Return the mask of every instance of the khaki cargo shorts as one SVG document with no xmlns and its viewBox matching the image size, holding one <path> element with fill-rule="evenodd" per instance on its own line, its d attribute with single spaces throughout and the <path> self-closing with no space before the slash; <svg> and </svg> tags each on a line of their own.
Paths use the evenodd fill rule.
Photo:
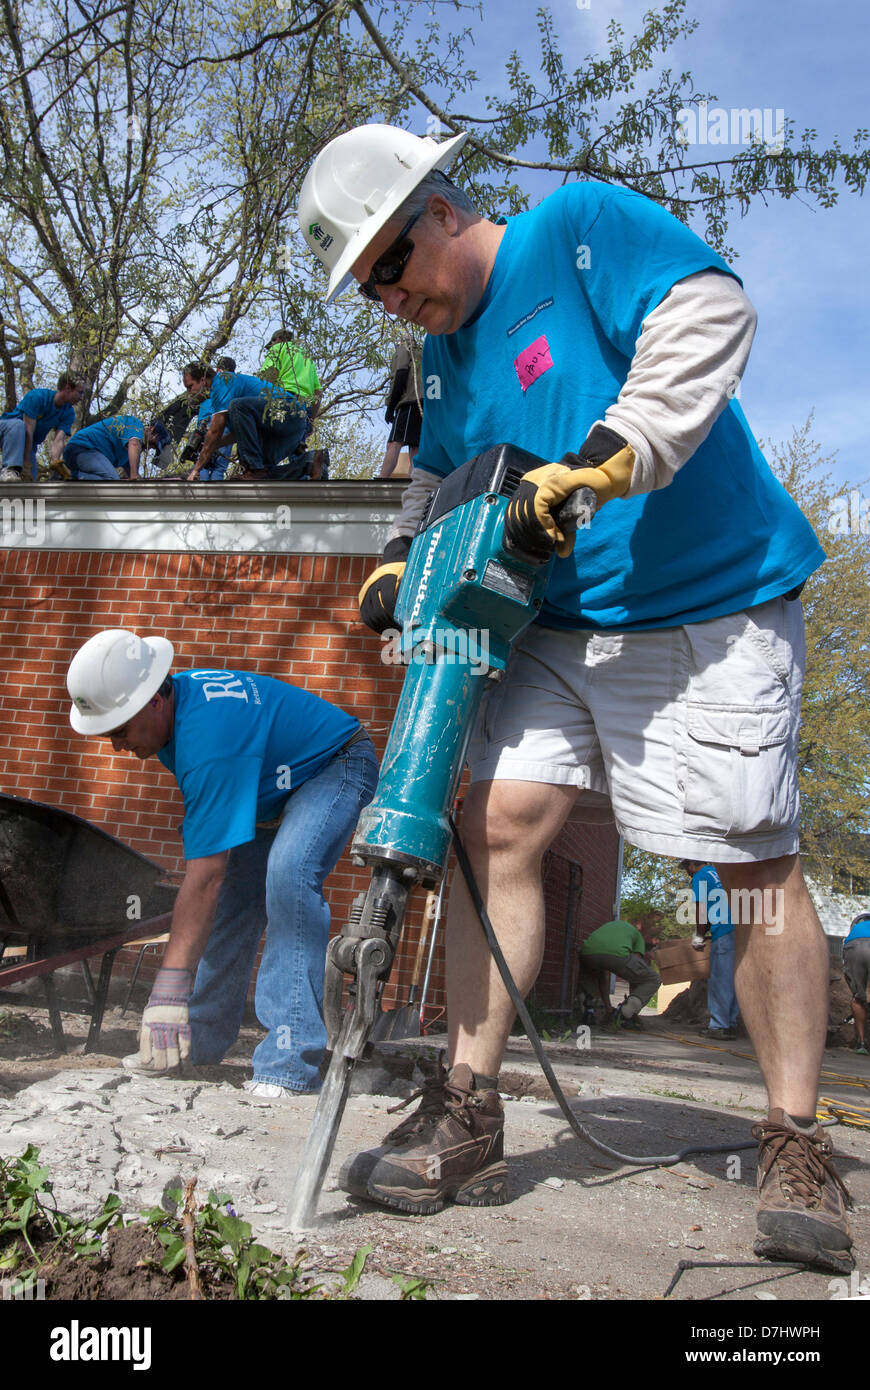
<svg viewBox="0 0 870 1390">
<path fill-rule="evenodd" d="M 743 611 L 684 627 L 627 633 L 558 630 L 533 624 L 514 646 L 503 682 L 486 695 L 468 753 L 472 782 L 507 779 L 577 787 L 579 798 L 571 819 L 614 822 L 628 843 L 657 854 L 715 862 L 753 862 L 798 851 L 797 746 L 805 649 L 801 602 L 779 598 Z"/>
</svg>

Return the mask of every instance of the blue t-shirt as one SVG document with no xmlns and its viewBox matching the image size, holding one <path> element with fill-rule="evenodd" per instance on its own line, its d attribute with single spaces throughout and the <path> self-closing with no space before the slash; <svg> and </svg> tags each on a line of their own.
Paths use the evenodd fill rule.
<svg viewBox="0 0 870 1390">
<path fill-rule="evenodd" d="M 857 922 L 850 930 L 843 943 L 844 946 L 856 940 L 864 938 L 870 937 L 870 919 Z"/>
<path fill-rule="evenodd" d="M 76 432 L 64 450 L 64 460 L 73 462 L 80 452 L 94 450 L 102 454 L 117 467 L 126 466 L 129 462 L 127 446 L 131 440 L 144 440 L 144 424 L 140 418 L 129 416 L 117 416 L 93 423 Z"/>
<path fill-rule="evenodd" d="M 456 333 L 426 337 L 423 364 L 425 411 L 416 466 L 444 476 L 485 449 L 502 442 L 513 443 L 551 462 L 580 447 L 591 427 L 616 400 L 628 374 L 643 322 L 677 281 L 707 269 L 732 274 L 725 262 L 689 229 L 640 193 L 583 181 L 557 190 L 534 209 L 508 221 L 484 295 L 471 317 Z M 737 611 L 790 591 L 825 560 L 811 526 L 771 472 L 736 401 L 730 401 L 697 451 L 665 489 L 608 504 L 578 536 L 572 556 L 556 561 L 539 621 L 552 627 L 626 630 L 675 626 Z"/>
<path fill-rule="evenodd" d="M 283 399 L 296 399 L 292 395 L 279 387 L 258 377 L 238 373 L 218 372 L 213 381 L 210 395 L 200 408 L 200 413 L 207 405 L 209 415 L 225 411 L 232 400 L 244 397 L 256 397 L 267 394 Z"/>
<path fill-rule="evenodd" d="M 691 883 L 693 893 L 702 910 L 698 913 L 700 925 L 703 926 L 705 918 L 713 940 L 726 936 L 734 930 L 730 916 L 727 892 L 722 884 L 717 872 L 712 865 L 706 865 L 693 875 Z"/>
<path fill-rule="evenodd" d="M 57 429 L 68 435 L 72 433 L 74 425 L 74 409 L 70 403 L 55 406 L 55 391 L 47 388 L 36 388 L 26 393 L 14 408 L 3 413 L 2 419 L 22 418 L 26 415 L 35 421 L 33 441 L 33 457 L 37 449 L 51 431 Z"/>
<path fill-rule="evenodd" d="M 269 676 L 217 669 L 186 672 L 173 677 L 175 700 L 173 738 L 156 756 L 175 775 L 184 799 L 183 839 L 186 859 L 209 856 L 253 840 L 257 821 L 276 818 L 291 791 L 319 772 L 360 726 L 357 719 L 313 694 Z"/>
</svg>

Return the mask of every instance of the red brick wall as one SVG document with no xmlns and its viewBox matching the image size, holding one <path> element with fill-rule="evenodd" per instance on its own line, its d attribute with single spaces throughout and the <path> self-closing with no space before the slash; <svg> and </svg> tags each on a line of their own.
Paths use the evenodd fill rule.
<svg viewBox="0 0 870 1390">
<path fill-rule="evenodd" d="M 612 917 L 615 898 L 618 856 L 618 836 L 614 826 L 588 825 L 568 822 L 544 858 L 543 879 L 547 926 L 547 934 L 543 964 L 535 989 L 535 1001 L 543 1007 L 554 1010 L 571 1007 L 576 992 L 577 954 L 581 940 Z"/>
<path fill-rule="evenodd" d="M 258 671 L 302 685 L 356 715 L 370 731 L 381 754 L 404 672 L 380 663 L 380 641 L 359 623 L 355 596 L 372 562 L 364 557 L 89 553 L 8 550 L 0 562 L 0 630 L 4 659 L 0 668 L 0 789 L 58 805 L 104 828 L 167 869 L 183 868 L 181 838 L 182 802 L 173 777 L 154 759 L 144 763 L 72 733 L 64 674 L 77 648 L 98 630 L 114 626 L 159 633 L 173 641 L 179 669 L 216 664 Z M 613 895 L 615 832 L 567 828 L 555 847 L 584 863 L 581 923 L 605 921 Z M 416 891 L 386 1003 L 404 999 L 409 986 L 425 896 Z M 356 893 L 368 887 L 368 873 L 353 868 L 345 855 L 327 884 L 335 928 L 341 925 Z M 443 1005 L 443 932 L 433 975 L 432 1005 Z M 552 902 L 560 944 L 564 906 Z M 130 952 L 119 955 L 117 970 L 134 960 Z M 157 963 L 153 956 L 142 977 L 147 980 Z"/>
</svg>

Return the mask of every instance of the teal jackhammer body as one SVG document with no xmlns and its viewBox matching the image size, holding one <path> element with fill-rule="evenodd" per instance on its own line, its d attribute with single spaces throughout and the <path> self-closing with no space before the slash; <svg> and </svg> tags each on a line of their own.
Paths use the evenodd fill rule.
<svg viewBox="0 0 870 1390">
<path fill-rule="evenodd" d="M 408 897 L 414 885 L 435 886 L 445 871 L 452 841 L 448 815 L 461 777 L 467 746 L 487 686 L 502 679 L 513 642 L 539 613 L 553 560 L 542 560 L 505 547 L 503 531 L 506 508 L 523 475 L 546 462 L 513 446 L 501 445 L 484 452 L 450 475 L 432 496 L 410 550 L 399 593 L 394 632 L 385 635 L 390 659 L 404 661 L 407 670 L 383 759 L 376 798 L 362 814 L 352 846 L 353 862 L 373 869 L 371 887 L 355 901 L 348 921 L 328 949 L 324 988 L 324 1014 L 332 1057 L 296 1179 L 289 1215 L 293 1226 L 306 1226 L 313 1215 L 347 1097 L 353 1061 L 365 1052 L 398 942 Z M 559 513 L 562 527 L 587 523 L 595 507 L 594 493 L 585 488 L 575 492 Z M 349 1006 L 342 1012 L 344 977 L 349 976 Z"/>
<path fill-rule="evenodd" d="M 551 566 L 504 549 L 503 533 L 506 504 L 522 473 L 542 462 L 506 445 L 486 452 L 449 476 L 435 494 L 409 554 L 396 609 L 397 626 L 389 650 L 389 657 L 409 665 L 383 759 L 376 800 L 362 813 L 352 851 L 364 863 L 402 863 L 413 865 L 423 883 L 439 882 L 449 852 L 450 836 L 446 815 L 460 778 L 468 739 L 487 686 L 502 678 L 513 641 L 533 620 L 541 606 Z"/>
</svg>

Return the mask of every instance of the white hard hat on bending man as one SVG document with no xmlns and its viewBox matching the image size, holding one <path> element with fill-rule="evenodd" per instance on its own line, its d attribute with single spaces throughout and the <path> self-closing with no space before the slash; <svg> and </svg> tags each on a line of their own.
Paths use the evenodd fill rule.
<svg viewBox="0 0 870 1390">
<path fill-rule="evenodd" d="M 160 636 L 141 637 L 127 629 L 109 629 L 96 634 L 81 647 L 71 662 L 67 676 L 67 686 L 72 702 L 69 721 L 76 732 L 85 735 L 103 735 L 120 728 L 143 709 L 160 689 L 169 672 L 174 654 L 173 643 Z"/>
</svg>

